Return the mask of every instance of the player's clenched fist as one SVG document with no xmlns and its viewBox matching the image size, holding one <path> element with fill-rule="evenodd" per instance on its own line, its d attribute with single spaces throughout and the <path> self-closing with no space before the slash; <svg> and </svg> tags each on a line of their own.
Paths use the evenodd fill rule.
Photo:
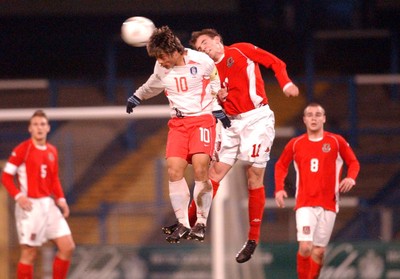
<svg viewBox="0 0 400 279">
<path fill-rule="evenodd" d="M 218 119 L 222 122 L 224 128 L 229 128 L 231 126 L 231 122 L 230 120 L 225 113 L 221 110 L 216 110 L 218 111 L 213 111 L 212 114 Z"/>
<path fill-rule="evenodd" d="M 137 96 L 133 95 L 132 96 L 128 98 L 127 103 L 126 112 L 129 114 L 133 112 L 133 108 L 134 108 L 141 103 L 141 101 Z"/>
</svg>

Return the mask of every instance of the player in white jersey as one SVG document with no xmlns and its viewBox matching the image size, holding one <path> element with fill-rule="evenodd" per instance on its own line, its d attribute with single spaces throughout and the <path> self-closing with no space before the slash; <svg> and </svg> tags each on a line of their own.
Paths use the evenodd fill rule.
<svg viewBox="0 0 400 279">
<path fill-rule="evenodd" d="M 147 46 L 148 55 L 157 59 L 153 73 L 145 83 L 127 100 L 127 113 L 132 113 L 134 107 L 140 104 L 142 100 L 148 99 L 164 92 L 168 99 L 171 110 L 171 118 L 168 123 L 169 129 L 166 151 L 166 156 L 169 180 L 169 193 L 172 206 L 179 223 L 173 234 L 167 236 L 166 240 L 171 243 L 179 243 L 181 238 L 188 238 L 203 241 L 212 198 L 212 186 L 208 176 L 208 171 L 211 157 L 214 151 L 216 118 L 220 119 L 225 128 L 230 126 L 230 121 L 222 110 L 215 97 L 220 89 L 220 83 L 218 72 L 212 59 L 203 53 L 185 48 L 167 25 L 155 30 Z M 193 193 L 193 199 L 197 206 L 197 221 L 191 229 L 188 217 L 188 207 L 190 200 L 190 191 L 184 176 L 188 163 L 193 165 L 195 183 Z"/>
<path fill-rule="evenodd" d="M 37 249 L 48 240 L 52 240 L 58 249 L 53 265 L 53 278 L 61 279 L 66 278 L 75 245 L 68 225 L 65 219 L 69 214 L 69 208 L 64 196 L 58 174 L 58 156 L 57 149 L 46 140 L 50 128 L 46 114 L 42 110 L 37 110 L 30 119 L 29 130 L 32 139 L 26 140 L 13 149 L 12 153 L 7 162 L 2 174 L 2 183 L 16 202 L 15 207 L 15 214 L 18 236 L 21 249 L 21 253 L 17 268 L 17 279 L 28 279 L 33 278 L 33 267 L 37 254 Z M 18 177 L 18 186 L 14 181 L 14 177 Z"/>
<path fill-rule="evenodd" d="M 221 35 L 215 29 L 204 29 L 192 33 L 190 44 L 194 49 L 204 52 L 215 61 L 223 88 L 219 93 L 220 103 L 226 113 L 232 122 L 232 127 L 221 131 L 221 139 L 218 152 L 218 158 L 212 165 L 209 172 L 214 194 L 215 196 L 221 181 L 236 162 L 240 160 L 245 163 L 248 199 L 248 218 L 249 222 L 247 240 L 236 256 L 236 261 L 241 264 L 250 260 L 259 242 L 266 197 L 265 196 L 264 175 L 275 135 L 275 120 L 273 111 L 270 109 L 263 79 L 261 74 L 260 65 L 273 71 L 284 94 L 288 97 L 299 95 L 298 87 L 291 81 L 286 70 L 286 64 L 276 56 L 250 43 L 241 42 L 228 46 L 224 45 Z M 192 202 L 189 209 L 189 216 L 191 224 L 196 218 L 194 213 L 195 207 Z M 167 235 L 174 230 L 176 224 L 162 228 Z"/>
</svg>

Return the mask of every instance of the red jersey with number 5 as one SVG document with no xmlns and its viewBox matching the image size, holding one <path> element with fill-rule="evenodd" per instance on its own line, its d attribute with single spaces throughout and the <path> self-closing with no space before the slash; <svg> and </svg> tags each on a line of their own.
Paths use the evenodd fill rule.
<svg viewBox="0 0 400 279">
<path fill-rule="evenodd" d="M 228 115 L 235 115 L 249 111 L 268 103 L 265 87 L 259 66 L 260 64 L 273 71 L 280 86 L 282 88 L 291 81 L 288 76 L 286 69 L 286 64 L 276 56 L 250 43 L 237 43 L 230 46 L 224 46 L 224 56 L 221 61 L 215 63 L 217 67 L 222 86 L 228 90 L 228 95 L 226 101 L 221 104 Z"/>
<path fill-rule="evenodd" d="M 30 139 L 21 143 L 13 150 L 3 171 L 2 178 L 2 182 L 12 197 L 14 197 L 21 192 L 25 193 L 28 197 L 35 198 L 47 197 L 53 195 L 56 199 L 65 197 L 64 196 L 59 178 L 58 161 L 58 153 L 56 148 L 52 145 L 48 143 L 42 147 L 34 145 L 33 141 Z M 14 182 L 14 176 L 18 176 L 19 187 Z"/>
<path fill-rule="evenodd" d="M 323 138 L 319 140 L 315 141 L 310 140 L 306 133 L 289 141 L 275 166 L 275 178 L 276 192 L 284 189 L 284 180 L 287 175 L 289 164 L 293 161 L 295 170 L 297 175 L 296 182 L 296 204 L 295 209 L 307 206 L 320 206 L 330 211 L 338 212 L 339 190 L 339 184 L 341 177 L 343 164 L 346 163 L 348 168 L 346 176 L 355 180 L 358 174 L 360 168 L 359 163 L 352 149 L 342 136 L 328 132 L 324 132 Z"/>
</svg>

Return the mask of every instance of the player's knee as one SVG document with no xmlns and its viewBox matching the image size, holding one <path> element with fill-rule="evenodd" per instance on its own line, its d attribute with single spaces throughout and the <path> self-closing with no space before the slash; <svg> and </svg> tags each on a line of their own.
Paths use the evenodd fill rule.
<svg viewBox="0 0 400 279">
<path fill-rule="evenodd" d="M 62 259 L 67 259 L 71 257 L 75 249 L 75 244 L 71 235 L 66 235 L 68 236 L 65 236 L 55 240 L 56 245 L 58 249 L 58 252 Z"/>
<path fill-rule="evenodd" d="M 230 164 L 221 162 L 214 162 L 211 166 L 209 170 L 209 178 L 214 181 L 216 182 L 220 182 L 225 176 L 232 167 Z"/>
<path fill-rule="evenodd" d="M 194 177 L 196 181 L 204 181 L 208 180 L 209 176 L 208 175 L 208 167 L 194 167 Z"/>
<path fill-rule="evenodd" d="M 34 247 L 30 247 L 26 246 L 28 247 L 23 247 L 21 251 L 20 261 L 27 264 L 33 264 L 37 257 L 37 249 Z"/>
<path fill-rule="evenodd" d="M 311 255 L 312 249 L 312 243 L 310 242 L 303 242 L 303 241 L 299 243 L 299 254 L 305 257 L 307 257 Z"/>
<path fill-rule="evenodd" d="M 66 247 L 66 251 L 71 254 L 75 251 L 76 247 L 75 243 L 73 242 L 72 242 Z"/>
<path fill-rule="evenodd" d="M 324 257 L 325 251 L 325 247 L 315 246 L 312 250 L 312 254 L 313 258 L 318 259 L 320 261 L 322 261 Z"/>
<path fill-rule="evenodd" d="M 183 177 L 183 173 L 180 169 L 174 168 L 168 168 L 168 171 L 169 181 L 178 181 L 182 179 Z"/>
<path fill-rule="evenodd" d="M 216 173 L 215 169 L 212 165 L 209 170 L 209 178 L 214 181 L 215 181 L 219 180 L 217 179 L 218 177 Z"/>
<path fill-rule="evenodd" d="M 59 253 L 62 259 L 70 259 L 72 257 L 73 253 L 74 252 L 76 247 L 74 243 L 75 242 L 72 242 L 65 245 L 60 246 L 59 249 Z"/>
<path fill-rule="evenodd" d="M 248 179 L 248 184 L 249 188 L 254 189 L 255 189 L 258 187 L 263 187 L 264 179 L 264 169 L 259 169 L 251 167 L 248 171 L 247 173 Z"/>
</svg>

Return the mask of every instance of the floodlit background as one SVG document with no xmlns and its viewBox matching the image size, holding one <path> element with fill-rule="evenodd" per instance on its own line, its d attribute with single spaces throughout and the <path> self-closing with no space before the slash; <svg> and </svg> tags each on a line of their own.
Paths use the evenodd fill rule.
<svg viewBox="0 0 400 279">
<path fill-rule="evenodd" d="M 301 113 L 307 102 L 318 101 L 327 109 L 327 130 L 343 134 L 353 147 L 361 163 L 361 170 L 355 190 L 343 196 L 343 207 L 338 215 L 330 249 L 321 278 L 366 278 L 365 274 L 374 278 L 398 278 L 400 273 L 399 219 L 400 153 L 399 28 L 400 2 L 375 0 L 249 1 L 232 0 L 214 1 L 85 1 L 0 1 L 0 161 L 5 162 L 14 146 L 28 137 L 27 120 L 36 108 L 45 108 L 53 120 L 50 141 L 59 148 L 62 183 L 72 211 L 69 221 L 77 247 L 69 278 L 295 278 L 296 241 L 293 210 L 274 209 L 274 200 L 267 200 L 260 245 L 252 261 L 242 265 L 236 264 L 234 257 L 246 239 L 247 221 L 245 184 L 241 179 L 242 171 L 239 165 L 230 173 L 214 203 L 205 243 L 184 242 L 178 245 L 167 244 L 160 227 L 173 223 L 175 219 L 169 201 L 164 156 L 168 117 L 162 112 L 168 102 L 163 94 L 141 104 L 151 111 L 147 115 L 140 106 L 131 116 L 125 113 L 126 98 L 152 74 L 154 59 L 148 57 L 145 48 L 133 48 L 123 43 L 119 36 L 121 23 L 128 17 L 140 15 L 152 19 L 156 26 L 169 25 L 187 47 L 191 31 L 215 27 L 222 36 L 226 45 L 242 41 L 251 42 L 273 53 L 286 62 L 289 74 L 299 86 L 302 95 L 295 99 L 284 98 L 271 71 L 262 69 L 270 104 L 276 115 L 277 136 L 265 177 L 267 199 L 274 196 L 273 165 L 290 137 L 303 132 Z M 19 254 L 13 217 L 13 202 L 1 187 L 0 249 L 3 260 L 0 264 L 0 272 L 13 279 Z M 51 278 L 51 265 L 53 245 L 44 246 L 35 270 L 37 278 Z M 294 174 L 292 170 L 288 178 L 286 187 L 293 197 Z M 190 168 L 186 179 L 192 185 Z"/>
</svg>

